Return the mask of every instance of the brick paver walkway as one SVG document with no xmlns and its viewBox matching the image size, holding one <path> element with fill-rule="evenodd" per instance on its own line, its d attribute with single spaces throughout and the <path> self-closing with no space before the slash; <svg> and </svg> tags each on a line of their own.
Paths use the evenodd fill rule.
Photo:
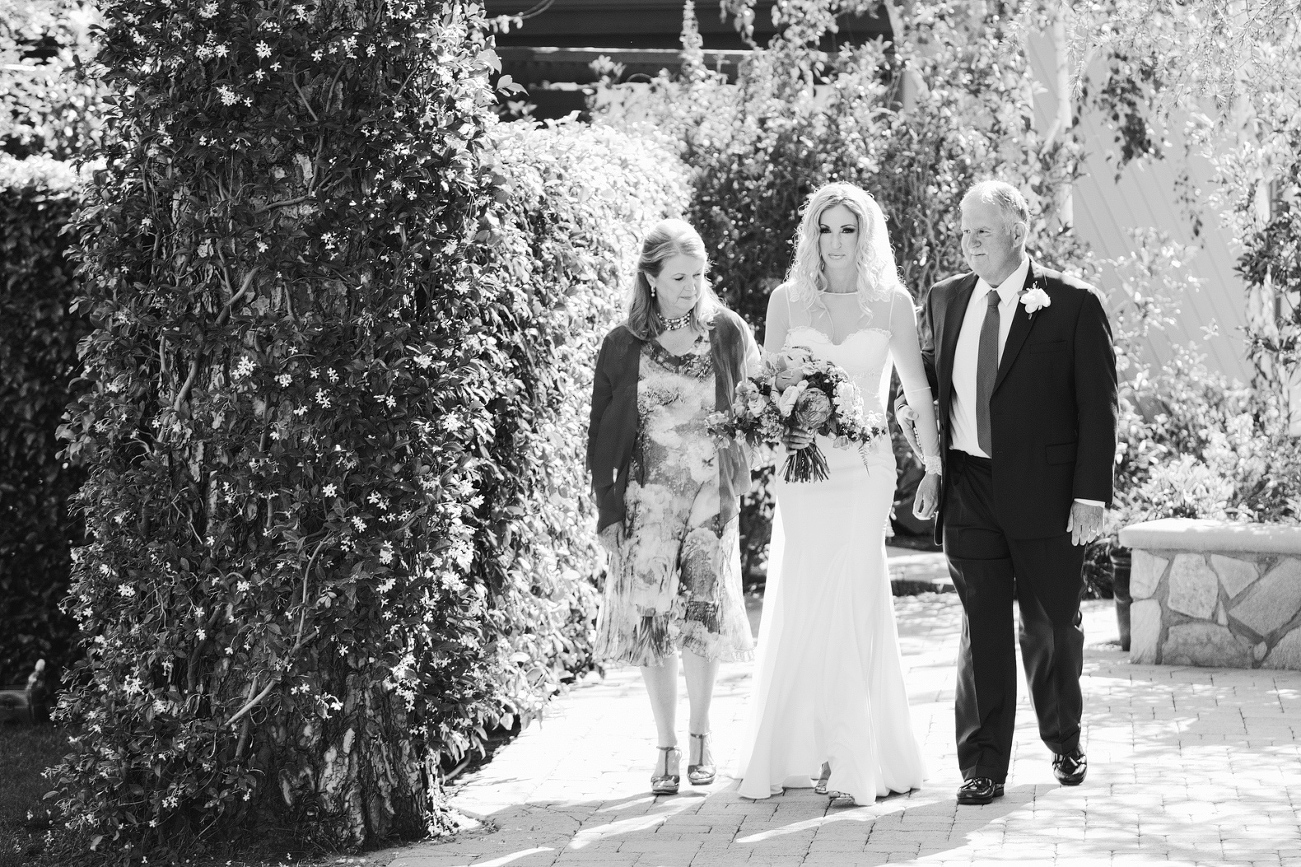
<svg viewBox="0 0 1301 867">
<path fill-rule="evenodd" d="M 895 598 L 915 724 L 930 760 L 930 776 L 922 789 L 862 807 L 834 804 L 806 789 L 754 803 L 736 795 L 736 781 L 724 773 L 713 786 L 694 790 L 684 779 L 679 796 L 654 798 L 647 791 L 655 738 L 647 701 L 636 669 L 619 669 L 579 685 L 481 771 L 457 782 L 453 804 L 484 823 L 451 841 L 424 843 L 380 854 L 389 867 L 536 867 L 569 864 L 716 867 L 778 865 L 979 864 L 1109 865 L 1172 864 L 1301 865 L 1301 750 L 1301 673 L 1132 665 L 1116 645 L 1112 602 L 1086 602 L 1085 719 L 1090 775 L 1078 789 L 1057 786 L 1021 685 L 1016 751 L 1005 797 L 986 807 L 958 807 L 953 796 L 960 779 L 954 758 L 952 700 L 960 610 L 954 593 Z M 722 770 L 734 768 L 752 666 L 734 663 L 721 671 L 713 709 L 716 757 Z M 685 689 L 678 725 L 685 749 Z"/>
</svg>

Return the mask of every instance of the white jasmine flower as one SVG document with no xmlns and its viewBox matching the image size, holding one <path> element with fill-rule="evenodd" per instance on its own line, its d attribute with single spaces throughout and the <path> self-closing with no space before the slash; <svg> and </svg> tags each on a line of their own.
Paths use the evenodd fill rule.
<svg viewBox="0 0 1301 867">
<path fill-rule="evenodd" d="M 258 42 L 255 48 L 256 56 L 263 59 L 270 57 L 271 53 L 270 46 L 265 42 Z"/>
<path fill-rule="evenodd" d="M 322 494 L 327 497 L 335 497 L 337 492 L 336 484 L 331 483 L 324 486 L 322 490 Z"/>
</svg>

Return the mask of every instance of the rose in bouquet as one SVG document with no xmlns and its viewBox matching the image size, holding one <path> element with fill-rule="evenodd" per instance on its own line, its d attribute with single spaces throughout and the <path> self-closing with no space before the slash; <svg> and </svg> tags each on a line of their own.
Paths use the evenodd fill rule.
<svg viewBox="0 0 1301 867">
<path fill-rule="evenodd" d="M 855 447 L 862 453 L 870 442 L 887 432 L 883 416 L 865 414 L 861 394 L 844 369 L 828 361 L 816 359 L 804 348 L 794 347 L 766 357 L 757 373 L 738 385 L 731 413 L 714 413 L 709 420 L 709 430 L 715 435 L 745 442 L 750 446 L 776 446 L 791 432 L 801 430 L 831 438 L 834 446 L 842 448 Z M 815 441 L 805 448 L 790 452 L 783 467 L 783 478 L 789 482 L 817 481 L 830 478 L 825 456 Z"/>
</svg>

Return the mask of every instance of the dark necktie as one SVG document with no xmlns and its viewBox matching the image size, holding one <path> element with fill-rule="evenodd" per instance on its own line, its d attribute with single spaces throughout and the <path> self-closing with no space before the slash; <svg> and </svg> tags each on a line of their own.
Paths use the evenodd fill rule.
<svg viewBox="0 0 1301 867">
<path fill-rule="evenodd" d="M 990 290 L 986 296 L 987 310 L 982 326 L 979 339 L 976 391 L 976 412 L 978 444 L 988 457 L 993 457 L 990 416 L 990 404 L 998 367 L 998 350 L 1000 323 L 999 303 L 1001 298 L 996 290 Z"/>
</svg>

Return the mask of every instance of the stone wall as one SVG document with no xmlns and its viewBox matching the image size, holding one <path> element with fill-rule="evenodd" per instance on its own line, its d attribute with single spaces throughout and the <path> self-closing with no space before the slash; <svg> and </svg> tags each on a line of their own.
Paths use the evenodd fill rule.
<svg viewBox="0 0 1301 867">
<path fill-rule="evenodd" d="M 1243 524 L 1185 519 L 1166 519 L 1134 525 L 1121 530 L 1120 543 L 1132 549 L 1131 591 L 1131 658 L 1132 662 L 1223 667 L 1301 669 L 1301 527 L 1288 525 Z"/>
</svg>

